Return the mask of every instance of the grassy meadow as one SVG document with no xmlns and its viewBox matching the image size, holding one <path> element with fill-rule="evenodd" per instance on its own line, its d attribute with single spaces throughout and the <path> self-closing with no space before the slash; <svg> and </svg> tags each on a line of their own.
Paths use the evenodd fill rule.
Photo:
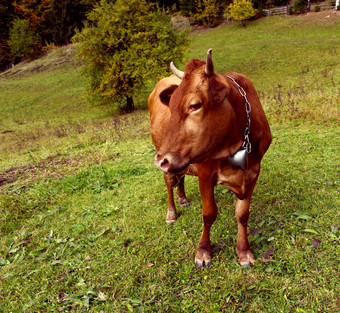
<svg viewBox="0 0 340 313">
<path fill-rule="evenodd" d="M 256 262 L 252 268 L 242 268 L 238 265 L 236 251 L 237 224 L 234 215 L 235 196 L 219 185 L 214 191 L 220 214 L 213 226 L 211 237 L 214 247 L 213 265 L 208 269 L 197 269 L 193 263 L 202 229 L 201 204 L 197 178 L 186 177 L 187 194 L 192 206 L 179 209 L 179 218 L 172 226 L 165 223 L 167 199 L 163 176 L 153 165 L 154 150 L 149 133 L 147 98 L 156 81 L 150 80 L 149 87 L 137 98 L 138 108 L 133 114 L 118 115 L 110 107 L 90 105 L 87 99 L 79 61 L 75 57 L 75 47 L 63 47 L 34 62 L 20 64 L 0 75 L 0 312 L 304 312 L 340 312 L 339 247 L 339 184 L 340 12 L 326 11 L 296 17 L 286 16 L 265 18 L 250 22 L 245 29 L 235 23 L 212 29 L 190 32 L 191 45 L 186 54 L 188 60 L 194 57 L 204 59 L 208 48 L 212 48 L 216 72 L 239 71 L 250 77 L 258 91 L 271 126 L 273 142 L 262 163 L 262 171 L 253 196 L 249 224 L 249 237 Z"/>
</svg>

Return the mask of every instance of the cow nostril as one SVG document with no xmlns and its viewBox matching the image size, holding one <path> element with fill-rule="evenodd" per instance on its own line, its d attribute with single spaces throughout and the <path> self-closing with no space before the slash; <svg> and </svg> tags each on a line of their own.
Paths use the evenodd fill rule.
<svg viewBox="0 0 340 313">
<path fill-rule="evenodd" d="M 165 158 L 161 161 L 160 166 L 163 170 L 168 168 L 169 166 L 169 162 L 167 158 Z"/>
<path fill-rule="evenodd" d="M 165 155 L 165 156 L 159 153 L 157 153 L 154 161 L 157 168 L 165 172 L 169 172 L 168 171 L 171 166 L 171 157 L 167 155 Z"/>
</svg>

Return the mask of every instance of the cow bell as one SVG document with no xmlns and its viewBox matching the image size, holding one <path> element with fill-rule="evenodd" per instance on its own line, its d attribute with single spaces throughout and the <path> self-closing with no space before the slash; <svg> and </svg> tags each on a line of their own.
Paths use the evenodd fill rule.
<svg viewBox="0 0 340 313">
<path fill-rule="evenodd" d="M 228 157 L 228 161 L 233 168 L 239 168 L 243 170 L 246 170 L 248 167 L 248 154 L 246 149 L 244 148 L 240 149 L 235 155 Z"/>
</svg>

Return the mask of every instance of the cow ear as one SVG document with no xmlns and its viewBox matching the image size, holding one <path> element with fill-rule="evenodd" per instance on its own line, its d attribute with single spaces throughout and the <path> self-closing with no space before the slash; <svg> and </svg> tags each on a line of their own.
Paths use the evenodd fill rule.
<svg viewBox="0 0 340 313">
<path fill-rule="evenodd" d="M 214 104 L 215 103 L 218 103 L 224 101 L 224 100 L 227 96 L 228 92 L 228 88 L 227 85 L 220 81 L 219 81 L 215 78 L 211 80 L 210 85 L 211 90 Z"/>
<path fill-rule="evenodd" d="M 171 86 L 165 89 L 161 92 L 159 96 L 162 103 L 166 105 L 169 105 L 170 100 L 171 96 L 173 93 L 178 87 L 178 85 L 171 85 Z"/>
</svg>

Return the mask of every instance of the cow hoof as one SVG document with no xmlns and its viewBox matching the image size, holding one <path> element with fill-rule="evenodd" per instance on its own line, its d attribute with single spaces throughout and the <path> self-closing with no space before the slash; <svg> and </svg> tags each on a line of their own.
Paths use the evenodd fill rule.
<svg viewBox="0 0 340 313">
<path fill-rule="evenodd" d="M 180 201 L 179 205 L 182 207 L 189 207 L 190 206 L 190 202 L 188 201 L 184 202 L 181 203 Z"/>
<path fill-rule="evenodd" d="M 178 196 L 178 201 L 180 206 L 183 207 L 189 207 L 190 205 L 190 203 L 186 198 L 182 197 L 183 198 L 179 197 Z"/>
<path fill-rule="evenodd" d="M 196 258 L 195 259 L 195 264 L 198 268 L 207 267 L 207 268 L 210 267 L 211 263 L 212 264 L 211 260 L 200 260 Z"/>
<path fill-rule="evenodd" d="M 243 267 L 251 267 L 252 263 L 248 262 L 240 262 L 240 266 Z"/>
<path fill-rule="evenodd" d="M 198 252 L 195 258 L 195 265 L 199 268 L 206 267 L 208 268 L 212 264 L 211 257 L 209 254 L 205 253 L 202 254 Z"/>
<path fill-rule="evenodd" d="M 240 257 L 239 263 L 241 267 L 249 267 L 253 265 L 255 261 L 253 254 L 249 251 L 250 252 L 247 252 L 245 256 L 241 258 Z"/>
<path fill-rule="evenodd" d="M 169 209 L 168 207 L 166 218 L 166 223 L 168 224 L 172 224 L 176 221 L 177 217 L 176 210 L 172 209 Z"/>
<path fill-rule="evenodd" d="M 174 220 L 166 220 L 166 223 L 169 225 L 173 224 L 176 220 L 177 219 L 172 219 Z"/>
</svg>

